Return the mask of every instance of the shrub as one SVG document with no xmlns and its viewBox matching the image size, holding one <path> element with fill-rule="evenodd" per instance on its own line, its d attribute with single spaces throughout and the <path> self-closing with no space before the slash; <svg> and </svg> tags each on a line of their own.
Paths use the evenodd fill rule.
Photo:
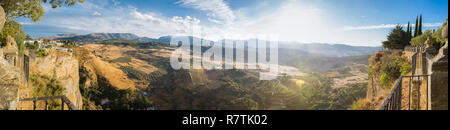
<svg viewBox="0 0 450 130">
<path fill-rule="evenodd" d="M 401 75 L 405 75 L 410 72 L 411 72 L 412 67 L 411 66 L 408 62 L 405 61 L 401 63 L 401 68 L 400 69 Z"/>
<path fill-rule="evenodd" d="M 40 51 L 39 49 L 36 53 L 38 57 L 45 57 L 49 55 L 50 54 L 46 51 L 42 49 Z"/>
<path fill-rule="evenodd" d="M 432 35 L 432 34 L 431 30 L 426 30 L 423 34 L 412 39 L 411 38 L 411 42 L 410 42 L 412 46 L 424 46 L 425 41 L 429 38 L 428 37 Z"/>
<path fill-rule="evenodd" d="M 30 78 L 32 89 L 33 90 L 32 93 L 33 97 L 43 97 L 56 96 L 60 96 L 64 94 L 65 89 L 60 83 L 60 82 L 53 77 L 51 78 L 47 76 L 31 75 Z M 51 110 L 56 110 L 60 109 L 61 104 L 59 100 L 50 100 L 48 103 L 50 111 Z"/>
<path fill-rule="evenodd" d="M 1 30 L 0 31 L 0 46 L 5 46 L 7 36 L 9 35 L 15 39 L 18 49 L 19 56 L 20 55 L 22 55 L 25 49 L 24 42 L 25 38 L 25 34 L 23 30 L 23 26 L 19 23 L 15 21 L 10 21 L 6 22 L 3 29 Z"/>
<path fill-rule="evenodd" d="M 382 67 L 382 74 L 380 78 L 380 84 L 382 84 L 385 88 L 389 88 L 390 84 L 396 79 L 402 75 L 405 75 L 411 71 L 411 66 L 405 59 L 398 56 L 394 56 L 396 57 L 386 57 L 385 62 Z"/>
<path fill-rule="evenodd" d="M 386 89 L 388 89 L 390 84 L 392 83 L 392 79 L 390 75 L 389 77 L 386 73 L 384 74 L 382 74 L 380 78 L 380 84 Z"/>
<path fill-rule="evenodd" d="M 445 44 L 445 40 L 442 36 L 442 33 L 443 27 L 447 25 L 447 22 L 446 22 L 442 25 L 444 26 L 440 28 L 435 31 L 432 35 L 433 38 L 437 40 L 436 41 L 438 45 L 442 45 Z"/>
<path fill-rule="evenodd" d="M 367 99 L 360 99 L 354 102 L 353 103 L 350 108 L 350 110 L 374 110 L 376 106 L 373 104 L 371 100 Z"/>
</svg>

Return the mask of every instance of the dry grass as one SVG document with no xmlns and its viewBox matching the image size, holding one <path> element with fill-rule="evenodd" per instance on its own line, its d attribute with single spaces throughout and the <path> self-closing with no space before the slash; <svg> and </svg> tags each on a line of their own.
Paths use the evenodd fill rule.
<svg viewBox="0 0 450 130">
<path fill-rule="evenodd" d="M 378 110 L 381 106 L 385 99 L 385 96 L 378 96 L 380 97 L 369 99 L 370 98 L 360 99 L 353 104 L 351 108 L 353 110 Z"/>
<path fill-rule="evenodd" d="M 106 46 L 102 45 L 93 44 L 89 44 L 84 46 L 73 49 L 79 54 L 78 59 L 81 65 L 85 67 L 87 71 L 96 75 L 92 75 L 91 80 L 96 81 L 98 81 L 99 76 L 103 77 L 113 86 L 119 89 L 130 89 L 134 90 L 135 88 L 135 84 L 133 80 L 128 79 L 127 74 L 123 72 L 123 71 L 119 69 L 120 66 L 116 64 L 107 62 L 105 61 L 93 54 L 94 50 L 90 50 L 93 49 L 107 48 Z M 112 53 L 114 52 L 102 51 L 105 52 L 100 54 L 115 54 L 107 57 L 117 58 L 122 56 L 121 53 Z M 114 50 L 121 50 L 117 48 L 119 47 L 110 47 Z"/>
</svg>

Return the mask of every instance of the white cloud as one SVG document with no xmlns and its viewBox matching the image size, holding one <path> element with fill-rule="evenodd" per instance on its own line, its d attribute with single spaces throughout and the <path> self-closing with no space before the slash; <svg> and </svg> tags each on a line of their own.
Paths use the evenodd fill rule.
<svg viewBox="0 0 450 130">
<path fill-rule="evenodd" d="M 96 11 L 91 15 L 96 16 L 101 16 L 102 14 L 100 12 Z"/>
<path fill-rule="evenodd" d="M 207 16 L 208 16 L 217 20 L 220 20 L 227 24 L 231 24 L 235 19 L 236 18 L 233 12 L 230 8 L 229 5 L 222 0 L 181 0 L 176 3 L 183 6 L 207 12 Z"/>
<path fill-rule="evenodd" d="M 342 28 L 343 31 L 353 31 L 364 30 L 381 29 L 385 29 L 394 28 L 399 24 L 382 24 L 380 25 L 361 26 L 347 26 Z M 442 26 L 442 23 L 425 23 L 424 22 L 423 27 L 437 27 Z M 405 27 L 408 25 L 406 24 L 402 24 L 403 27 Z M 413 28 L 415 25 L 416 24 L 412 24 Z"/>
<path fill-rule="evenodd" d="M 154 14 L 144 14 L 137 11 L 133 11 L 129 14 L 134 18 L 140 20 L 144 20 L 150 23 L 155 24 L 163 24 L 164 22 L 163 20 L 155 17 Z"/>
<path fill-rule="evenodd" d="M 278 35 L 281 41 L 315 42 L 321 41 L 322 42 L 327 42 L 323 39 L 329 39 L 333 37 L 333 23 L 328 22 L 326 14 L 321 10 L 315 7 L 311 6 L 307 6 L 298 2 L 294 1 L 287 1 L 279 7 L 270 7 L 276 9 L 265 14 L 256 16 L 246 16 L 237 18 L 235 22 L 230 25 L 222 26 L 204 27 L 204 35 L 218 35 L 223 37 L 236 34 L 249 35 L 247 34 L 253 35 L 266 34 L 264 35 L 274 34 Z M 211 40 L 217 40 L 216 38 Z"/>
<path fill-rule="evenodd" d="M 212 22 L 214 23 L 221 24 L 223 23 L 218 20 L 210 18 L 207 19 Z"/>
</svg>

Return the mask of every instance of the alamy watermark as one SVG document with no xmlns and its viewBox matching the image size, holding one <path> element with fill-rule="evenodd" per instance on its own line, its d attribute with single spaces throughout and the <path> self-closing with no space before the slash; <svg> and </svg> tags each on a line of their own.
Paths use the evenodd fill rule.
<svg viewBox="0 0 450 130">
<path fill-rule="evenodd" d="M 239 34 L 235 34 L 224 36 L 219 36 L 224 38 L 216 41 L 207 41 L 208 38 L 201 35 L 201 27 L 192 27 L 192 36 L 175 36 L 171 37 L 170 45 L 178 48 L 171 54 L 170 61 L 171 67 L 176 70 L 183 69 L 205 69 L 209 70 L 214 69 L 245 69 L 258 71 L 260 75 L 260 80 L 273 80 L 277 78 L 278 74 L 278 36 L 273 34 L 263 34 L 253 35 L 249 34 L 243 35 Z"/>
</svg>

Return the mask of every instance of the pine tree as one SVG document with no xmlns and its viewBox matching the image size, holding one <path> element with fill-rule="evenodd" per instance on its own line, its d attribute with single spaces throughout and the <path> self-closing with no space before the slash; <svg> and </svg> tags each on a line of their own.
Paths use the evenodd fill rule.
<svg viewBox="0 0 450 130">
<path fill-rule="evenodd" d="M 422 27 L 423 26 L 422 21 L 422 15 L 420 15 L 419 25 L 418 34 L 418 35 L 422 35 L 423 32 Z"/>
<path fill-rule="evenodd" d="M 416 19 L 415 28 L 414 37 L 417 37 L 418 35 L 418 24 L 419 26 L 418 21 L 418 15 Z"/>
<path fill-rule="evenodd" d="M 389 34 L 387 38 L 387 41 L 382 42 L 383 46 L 383 48 L 392 49 L 402 49 L 406 46 L 409 45 L 409 36 L 406 31 L 405 32 L 403 28 L 401 25 L 397 25 Z"/>
</svg>

